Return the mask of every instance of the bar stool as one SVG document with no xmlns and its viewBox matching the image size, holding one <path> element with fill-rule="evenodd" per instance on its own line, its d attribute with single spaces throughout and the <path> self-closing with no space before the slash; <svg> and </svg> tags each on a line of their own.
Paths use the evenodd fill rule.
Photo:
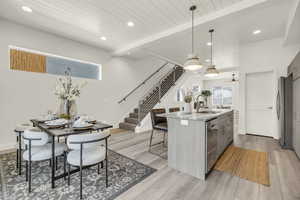
<svg viewBox="0 0 300 200">
<path fill-rule="evenodd" d="M 151 112 L 152 130 L 150 138 L 149 149 L 150 152 L 152 146 L 160 144 L 165 144 L 165 138 L 166 134 L 168 131 L 167 121 L 166 117 L 161 117 L 156 115 L 167 113 L 165 112 L 167 111 L 163 108 L 159 109 L 153 109 Z M 159 142 L 155 144 L 152 144 L 154 130 L 162 131 L 164 135 L 163 136 L 163 141 Z"/>
<path fill-rule="evenodd" d="M 170 113 L 175 112 L 179 112 L 180 110 L 180 108 L 178 107 L 172 107 L 174 108 L 169 108 L 169 111 Z"/>
</svg>

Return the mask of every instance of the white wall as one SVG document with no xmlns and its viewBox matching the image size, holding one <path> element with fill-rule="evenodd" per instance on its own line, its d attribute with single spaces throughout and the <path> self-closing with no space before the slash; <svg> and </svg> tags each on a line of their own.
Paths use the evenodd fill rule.
<svg viewBox="0 0 300 200">
<path fill-rule="evenodd" d="M 103 70 L 101 81 L 95 80 L 88 80 L 88 85 L 82 90 L 82 94 L 77 103 L 79 113 L 85 113 L 93 116 L 100 120 L 116 125 L 136 106 L 140 95 L 147 91 L 151 85 L 159 76 L 152 78 L 154 79 L 141 88 L 134 96 L 129 98 L 125 103 L 119 104 L 117 103 L 121 98 L 160 66 L 163 62 L 159 60 L 151 58 L 140 60 L 132 60 L 127 58 L 117 57 L 110 57 L 109 53 L 97 48 L 86 45 L 54 35 L 33 29 L 4 20 L 0 20 L 0 27 L 1 31 L 0 42 L 0 117 L 1 124 L 0 129 L 0 149 L 11 148 L 15 143 L 15 137 L 13 131 L 17 124 L 28 121 L 31 118 L 44 114 L 50 109 L 55 110 L 57 106 L 57 100 L 53 93 L 56 79 L 55 75 L 17 71 L 13 71 L 9 69 L 9 55 L 8 46 L 12 45 L 77 59 L 102 64 Z"/>
<path fill-rule="evenodd" d="M 278 139 L 278 129 L 276 117 L 275 105 L 276 101 L 277 81 L 278 77 L 287 75 L 287 67 L 293 59 L 299 50 L 300 45 L 288 46 L 282 47 L 282 38 L 277 38 L 275 39 L 262 41 L 260 42 L 244 45 L 240 47 L 240 84 L 239 88 L 240 102 L 240 120 L 239 124 L 240 128 L 240 134 L 246 134 L 246 117 L 245 101 L 246 103 L 245 94 L 246 89 L 245 80 L 246 74 L 254 72 L 274 71 L 274 82 L 275 86 L 274 91 L 273 119 L 269 119 L 274 121 L 274 133 L 273 137 Z"/>
</svg>

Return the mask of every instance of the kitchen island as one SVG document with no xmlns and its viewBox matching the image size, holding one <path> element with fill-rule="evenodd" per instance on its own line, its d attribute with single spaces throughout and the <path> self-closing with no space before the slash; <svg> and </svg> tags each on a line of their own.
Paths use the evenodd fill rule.
<svg viewBox="0 0 300 200">
<path fill-rule="evenodd" d="M 221 111 L 210 111 L 202 113 L 190 113 L 190 114 L 179 112 L 166 114 L 168 125 L 168 165 L 173 168 L 185 173 L 189 174 L 200 179 L 205 180 L 206 176 L 210 171 L 219 157 L 232 142 L 233 140 L 233 110 L 223 110 Z"/>
</svg>

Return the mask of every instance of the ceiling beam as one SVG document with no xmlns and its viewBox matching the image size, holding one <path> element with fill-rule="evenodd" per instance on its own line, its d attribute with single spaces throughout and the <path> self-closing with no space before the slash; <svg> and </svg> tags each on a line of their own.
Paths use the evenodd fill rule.
<svg viewBox="0 0 300 200">
<path fill-rule="evenodd" d="M 143 47 L 143 51 L 147 52 L 148 54 L 152 56 L 157 58 L 158 59 L 162 60 L 175 65 L 183 67 L 183 64 L 173 60 L 165 56 L 163 56 L 151 50 L 144 48 Z"/>
<path fill-rule="evenodd" d="M 116 50 L 113 54 L 118 56 L 126 54 L 129 50 L 137 49 L 147 44 L 154 42 L 158 40 L 172 35 L 181 32 L 185 31 L 191 28 L 191 23 L 189 22 L 174 27 L 153 35 L 134 42 L 128 45 L 122 47 Z M 199 26 L 200 25 L 217 19 L 234 13 L 266 2 L 269 0 L 245 0 L 228 7 L 225 7 L 227 8 L 212 13 L 195 19 L 195 26 Z"/>
</svg>

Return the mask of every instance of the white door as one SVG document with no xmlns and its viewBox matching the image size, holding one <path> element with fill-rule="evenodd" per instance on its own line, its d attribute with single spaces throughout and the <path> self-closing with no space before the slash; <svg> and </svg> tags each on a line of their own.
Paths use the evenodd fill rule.
<svg viewBox="0 0 300 200">
<path fill-rule="evenodd" d="M 273 137 L 274 126 L 273 105 L 275 88 L 274 77 L 273 72 L 262 72 L 258 73 L 251 73 L 246 75 L 246 133 Z"/>
</svg>

